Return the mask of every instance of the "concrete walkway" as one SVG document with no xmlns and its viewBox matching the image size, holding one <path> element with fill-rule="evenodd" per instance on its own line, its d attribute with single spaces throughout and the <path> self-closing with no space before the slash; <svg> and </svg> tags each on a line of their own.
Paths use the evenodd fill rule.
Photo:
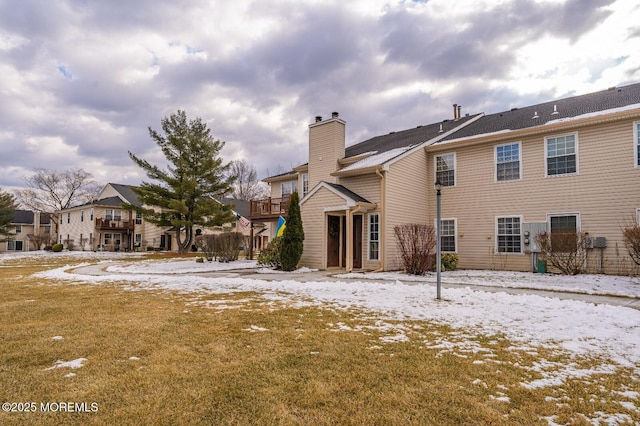
<svg viewBox="0 0 640 426">
<path fill-rule="evenodd" d="M 380 283 L 386 281 L 378 279 L 335 277 L 345 272 L 333 270 L 329 271 L 291 272 L 257 273 L 257 269 L 236 269 L 232 270 L 201 272 L 191 272 L 183 274 L 221 278 L 235 278 L 256 279 L 268 281 L 281 281 L 292 280 L 300 282 L 347 282 L 352 281 Z M 501 292 L 509 294 L 529 294 L 552 298 L 581 301 L 594 304 L 606 304 L 625 307 L 640 310 L 640 298 L 600 295 L 522 288 L 495 287 L 486 285 L 479 285 L 459 284 L 447 282 L 441 284 L 442 296 L 446 299 L 446 288 L 472 288 L 476 290 L 490 292 Z M 114 265 L 112 263 L 108 265 L 95 264 L 74 268 L 69 272 L 87 275 L 108 275 L 113 273 L 104 271 L 106 267 Z M 436 290 L 434 283 L 425 281 L 405 281 L 404 284 L 413 285 L 427 285 L 434 288 L 434 298 Z"/>
</svg>

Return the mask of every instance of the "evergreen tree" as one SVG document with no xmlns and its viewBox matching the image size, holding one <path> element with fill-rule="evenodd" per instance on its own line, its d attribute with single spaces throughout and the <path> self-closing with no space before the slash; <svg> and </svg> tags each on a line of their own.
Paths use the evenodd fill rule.
<svg viewBox="0 0 640 426">
<path fill-rule="evenodd" d="M 14 220 L 16 207 L 15 202 L 15 197 L 11 194 L 4 192 L 0 187 L 0 242 L 4 242 L 10 239 L 14 235 L 9 230 L 11 222 Z"/>
<path fill-rule="evenodd" d="M 290 204 L 286 219 L 286 226 L 282 236 L 281 259 L 281 263 L 283 271 L 291 271 L 295 270 L 299 262 L 303 252 L 304 233 L 301 218 L 298 192 L 293 192 L 290 197 Z"/>
<path fill-rule="evenodd" d="M 139 187 L 134 188 L 140 202 L 147 207 L 125 206 L 141 213 L 146 220 L 159 226 L 172 227 L 176 235 L 179 252 L 184 253 L 188 251 L 193 243 L 195 225 L 204 226 L 218 226 L 233 220 L 230 207 L 215 201 L 231 191 L 235 178 L 228 173 L 230 163 L 224 164 L 219 155 L 225 143 L 210 136 L 210 131 L 200 118 L 188 121 L 185 111 L 179 110 L 174 114 L 161 120 L 164 135 L 149 128 L 150 135 L 160 148 L 168 161 L 169 166 L 164 170 L 141 159 L 129 151 L 130 158 L 145 171 L 149 178 L 160 183 L 143 182 Z"/>
</svg>

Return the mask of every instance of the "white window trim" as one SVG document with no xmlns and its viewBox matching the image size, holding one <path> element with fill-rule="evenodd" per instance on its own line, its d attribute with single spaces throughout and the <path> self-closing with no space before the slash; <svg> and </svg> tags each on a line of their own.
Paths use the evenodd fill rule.
<svg viewBox="0 0 640 426">
<path fill-rule="evenodd" d="M 454 223 L 454 237 L 455 251 L 446 251 L 442 250 L 442 253 L 455 253 L 457 254 L 459 250 L 458 239 L 458 225 L 457 218 L 453 217 L 441 217 L 441 221 L 453 221 Z M 434 228 L 434 233 L 437 234 L 437 226 L 438 226 L 437 219 L 434 219 L 434 225 L 436 228 Z M 437 244 L 437 239 L 436 242 Z"/>
<path fill-rule="evenodd" d="M 494 250 L 495 254 L 502 255 L 524 255 L 524 242 L 523 229 L 524 219 L 522 215 L 512 215 L 505 214 L 501 215 L 495 216 L 494 223 L 494 241 L 495 239 Z M 521 239 L 520 248 L 520 252 L 498 252 L 498 219 L 502 218 L 520 218 L 520 241 Z"/>
<path fill-rule="evenodd" d="M 638 163 L 638 155 L 639 147 L 638 145 L 640 141 L 639 142 L 640 132 L 639 130 L 640 126 L 640 121 L 637 121 L 633 123 L 633 134 L 634 156 L 634 160 L 633 158 L 635 168 L 640 168 L 640 166 Z"/>
<path fill-rule="evenodd" d="M 367 260 L 375 262 L 380 261 L 382 240 L 381 231 L 381 224 L 380 220 L 381 216 L 379 212 L 374 212 L 367 215 L 367 225 L 366 227 L 367 231 L 366 235 L 367 241 Z M 378 216 L 378 259 L 371 259 L 371 245 L 370 247 L 371 239 L 370 240 L 371 233 L 371 216 Z"/>
<path fill-rule="evenodd" d="M 453 155 L 454 178 L 454 185 L 448 186 L 443 186 L 443 188 L 455 188 L 458 182 L 457 173 L 457 154 L 454 150 L 454 152 L 450 152 L 439 154 L 434 154 L 433 161 L 434 159 L 434 176 L 433 174 L 434 184 L 437 179 L 437 161 L 438 157 L 446 156 L 449 155 Z"/>
<path fill-rule="evenodd" d="M 515 182 L 519 181 L 523 179 L 523 174 L 522 151 L 522 145 L 521 141 L 516 141 L 518 142 L 513 142 L 496 145 L 494 147 L 494 181 L 497 183 L 502 183 Z M 501 181 L 498 180 L 498 159 L 497 152 L 499 147 L 508 146 L 511 145 L 518 145 L 518 155 L 519 171 L 519 175 L 518 179 L 505 180 Z"/>
<path fill-rule="evenodd" d="M 571 133 L 566 133 L 547 136 L 544 139 L 544 162 L 545 178 L 554 178 L 559 177 L 574 176 L 579 175 L 579 141 L 578 132 L 569 132 Z M 548 139 L 566 136 L 568 136 L 573 134 L 575 142 L 576 171 L 574 173 L 570 173 L 550 175 L 548 173 Z"/>
</svg>

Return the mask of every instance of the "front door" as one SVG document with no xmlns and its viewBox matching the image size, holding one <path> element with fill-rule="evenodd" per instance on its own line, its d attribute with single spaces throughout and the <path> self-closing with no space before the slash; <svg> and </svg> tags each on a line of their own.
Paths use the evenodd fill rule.
<svg viewBox="0 0 640 426">
<path fill-rule="evenodd" d="M 327 267 L 340 267 L 340 216 L 327 216 Z"/>
<path fill-rule="evenodd" d="M 353 268 L 358 269 L 362 268 L 362 263 L 363 241 L 362 237 L 363 233 L 362 226 L 362 215 L 353 215 L 353 251 L 354 249 L 353 258 Z"/>
</svg>

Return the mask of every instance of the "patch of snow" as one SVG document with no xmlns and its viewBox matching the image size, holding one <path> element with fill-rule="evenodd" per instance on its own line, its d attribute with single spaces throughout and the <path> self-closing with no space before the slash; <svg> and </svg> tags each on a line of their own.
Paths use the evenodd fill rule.
<svg viewBox="0 0 640 426">
<path fill-rule="evenodd" d="M 46 369 L 44 370 L 50 370 L 60 368 L 67 368 L 76 369 L 82 367 L 84 362 L 88 360 L 85 358 L 79 358 L 71 361 L 67 361 L 57 360 L 53 366 Z"/>
</svg>

